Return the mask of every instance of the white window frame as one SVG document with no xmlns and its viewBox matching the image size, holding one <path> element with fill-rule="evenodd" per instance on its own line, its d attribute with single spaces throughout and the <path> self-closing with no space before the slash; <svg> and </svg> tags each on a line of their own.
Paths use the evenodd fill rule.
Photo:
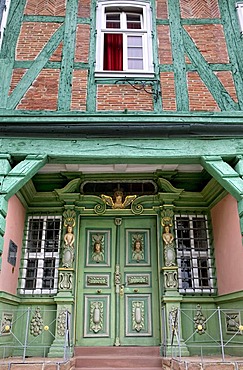
<svg viewBox="0 0 243 370">
<path fill-rule="evenodd" d="M 151 13 L 150 2 L 144 1 L 136 1 L 132 0 L 128 1 L 108 0 L 97 0 L 96 25 L 96 53 L 95 76 L 99 77 L 124 77 L 128 76 L 135 77 L 154 77 L 153 51 L 152 44 L 152 17 Z M 123 45 L 125 46 L 123 49 L 123 71 L 111 71 L 113 70 L 105 71 L 103 70 L 104 50 L 104 33 L 115 33 L 124 35 Z M 141 35 L 143 44 L 143 69 L 139 70 L 127 68 L 127 52 L 126 47 L 127 45 L 126 40 L 128 35 Z M 116 7 L 121 9 L 122 19 L 120 28 L 106 28 L 106 9 L 111 8 L 116 8 Z M 141 12 L 142 16 L 141 29 L 134 29 L 134 32 L 130 29 L 124 28 L 125 16 L 126 13 L 136 13 L 137 8 L 137 13 Z"/>
<path fill-rule="evenodd" d="M 29 225 L 31 220 L 43 220 L 43 224 L 40 252 L 28 252 L 28 234 L 30 231 L 27 233 L 25 245 L 24 257 L 22 269 L 22 276 L 20 290 L 20 294 L 55 294 L 57 291 L 58 275 L 59 259 L 60 247 L 62 219 L 61 216 L 47 215 L 49 216 L 30 216 L 27 221 L 28 227 L 28 231 L 29 229 Z M 47 229 L 46 226 L 48 221 L 53 220 L 60 220 L 59 233 L 59 237 L 58 250 L 49 252 L 45 251 L 45 238 Z M 44 270 L 43 268 L 45 259 L 55 259 L 54 281 L 54 285 L 52 289 L 42 288 L 43 278 L 43 274 Z M 29 289 L 25 288 L 27 272 L 28 262 L 30 260 L 37 260 L 38 268 L 37 266 L 36 285 L 35 289 Z"/>
<path fill-rule="evenodd" d="M 191 250 L 187 249 L 181 250 L 178 244 L 178 232 L 177 225 L 175 228 L 177 248 L 178 279 L 179 281 L 179 292 L 184 293 L 214 293 L 215 289 L 213 276 L 213 272 L 212 263 L 213 259 L 207 256 L 211 256 L 212 250 L 211 252 L 212 247 L 209 243 L 208 224 L 207 216 L 195 214 L 182 214 L 180 215 L 175 215 L 175 226 L 176 224 L 176 220 L 182 218 L 187 218 L 189 222 L 190 228 L 190 242 Z M 194 242 L 193 221 L 195 219 L 204 219 L 206 226 L 207 242 L 207 249 L 203 250 L 196 250 Z M 192 283 L 192 287 L 186 288 L 182 286 L 182 281 L 183 277 L 182 274 L 181 263 L 184 258 L 189 259 L 191 263 L 191 270 L 192 274 L 191 279 Z M 201 286 L 200 283 L 198 260 L 201 258 L 207 259 L 208 267 L 208 274 L 209 288 Z"/>
<path fill-rule="evenodd" d="M 11 0 L 6 0 L 5 5 L 5 10 L 4 10 L 2 15 L 2 19 L 0 23 L 0 50 L 2 44 L 4 31 L 6 27 L 8 15 L 10 6 Z"/>
<path fill-rule="evenodd" d="M 237 2 L 235 5 L 238 18 L 239 25 L 240 29 L 240 33 L 242 37 L 243 35 L 243 2 Z"/>
</svg>

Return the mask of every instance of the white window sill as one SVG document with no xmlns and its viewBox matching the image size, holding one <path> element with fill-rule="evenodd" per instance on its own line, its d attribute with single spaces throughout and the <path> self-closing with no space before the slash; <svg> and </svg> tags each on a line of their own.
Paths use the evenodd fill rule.
<svg viewBox="0 0 243 370">
<path fill-rule="evenodd" d="M 142 72 L 136 71 L 128 72 L 120 71 L 122 72 L 116 71 L 95 71 L 95 77 L 97 78 L 101 77 L 102 78 L 106 77 L 107 78 L 128 78 L 128 79 L 132 77 L 132 78 L 136 77 L 143 78 L 154 78 L 154 73 L 152 72 Z"/>
</svg>

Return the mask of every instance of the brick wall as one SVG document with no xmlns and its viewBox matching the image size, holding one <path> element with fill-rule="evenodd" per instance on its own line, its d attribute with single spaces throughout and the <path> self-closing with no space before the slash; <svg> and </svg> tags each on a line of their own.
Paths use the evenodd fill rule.
<svg viewBox="0 0 243 370">
<path fill-rule="evenodd" d="M 152 96 L 143 91 L 137 91 L 132 87 L 128 85 L 118 85 L 99 84 L 97 92 L 97 111 L 106 110 L 123 111 L 127 109 L 129 111 L 150 111 L 153 109 Z"/>
<path fill-rule="evenodd" d="M 200 0 L 179 0 L 182 26 L 191 38 L 197 49 L 209 65 L 217 65 L 214 72 L 231 97 L 237 103 L 237 96 L 231 71 L 229 70 L 230 60 L 223 25 L 219 23 L 221 17 L 217 0 Z M 16 86 L 29 66 L 23 62 L 31 62 L 35 60 L 53 35 L 62 24 L 63 18 L 59 22 L 54 18 L 51 23 L 51 17 L 63 17 L 66 11 L 66 0 L 27 0 L 24 14 L 28 16 L 42 16 L 36 21 L 25 18 L 21 28 L 16 49 L 16 61 L 20 64 L 13 70 L 10 94 Z M 93 27 L 90 8 L 91 4 L 90 0 L 78 0 L 78 24 L 76 30 L 76 45 L 73 53 L 75 65 L 73 72 L 71 105 L 70 110 L 86 111 L 88 76 L 93 71 L 95 50 L 90 50 L 90 38 L 94 36 Z M 156 70 L 160 71 L 157 76 L 161 83 L 162 99 L 156 105 L 157 111 L 176 111 L 175 80 L 176 74 L 174 67 L 170 33 L 171 21 L 169 17 L 167 0 L 156 0 L 156 30 L 154 40 L 157 41 L 155 63 L 159 63 Z M 89 99 L 93 99 L 91 106 L 96 105 L 98 111 L 122 110 L 137 111 L 150 111 L 154 109 L 152 95 L 141 91 L 137 91 L 127 84 L 119 85 L 113 84 L 104 80 L 96 80 L 97 96 L 89 94 Z M 62 41 L 50 58 L 49 61 L 54 63 L 47 66 L 39 75 L 18 105 L 18 109 L 42 110 L 47 109 L 57 109 L 58 89 L 63 47 Z M 187 68 L 187 81 L 190 111 L 219 111 L 218 105 L 200 76 L 200 72 L 184 50 L 185 65 L 181 68 Z M 201 24 L 195 24 L 199 19 Z M 93 52 L 90 59 L 89 52 Z M 89 77 L 89 81 L 95 80 Z M 91 64 L 87 67 L 89 60 Z M 219 68 L 222 63 L 222 70 Z"/>
</svg>

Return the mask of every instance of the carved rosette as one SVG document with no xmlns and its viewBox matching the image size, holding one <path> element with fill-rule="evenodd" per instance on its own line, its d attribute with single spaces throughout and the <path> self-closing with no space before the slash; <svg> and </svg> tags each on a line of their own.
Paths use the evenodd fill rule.
<svg viewBox="0 0 243 370">
<path fill-rule="evenodd" d="M 135 330 L 138 332 L 140 332 L 144 327 L 144 302 L 140 301 L 134 301 L 132 304 L 132 320 L 133 330 Z"/>
<path fill-rule="evenodd" d="M 206 330 L 206 319 L 202 312 L 202 309 L 200 305 L 198 303 L 196 310 L 196 314 L 193 320 L 194 322 L 194 328 L 195 328 L 197 333 L 200 334 L 204 334 Z"/>
<path fill-rule="evenodd" d="M 43 329 L 43 321 L 42 316 L 40 312 L 40 308 L 38 306 L 35 311 L 35 313 L 31 320 L 30 327 L 30 334 L 36 337 L 42 333 Z"/>
<path fill-rule="evenodd" d="M 91 302 L 90 309 L 90 331 L 91 329 L 94 333 L 98 333 L 103 327 L 103 302 L 99 301 L 95 301 L 97 302 Z"/>
<path fill-rule="evenodd" d="M 63 336 L 65 335 L 66 327 L 66 318 L 67 314 L 66 310 L 61 310 L 59 313 L 57 320 L 57 333 L 59 336 Z"/>
<path fill-rule="evenodd" d="M 73 272 L 71 271 L 65 271 L 63 270 L 59 272 L 59 282 L 58 286 L 59 290 L 65 291 L 66 290 L 72 290 L 73 284 Z"/>
</svg>

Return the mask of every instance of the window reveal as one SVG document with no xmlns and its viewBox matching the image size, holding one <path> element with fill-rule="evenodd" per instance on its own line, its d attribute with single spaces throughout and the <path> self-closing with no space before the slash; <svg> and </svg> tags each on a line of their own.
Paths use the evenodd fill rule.
<svg viewBox="0 0 243 370">
<path fill-rule="evenodd" d="M 197 215 L 176 215 L 175 220 L 176 241 L 177 247 L 177 257 L 179 269 L 179 290 L 182 292 L 207 292 L 209 293 L 214 292 L 215 286 L 214 288 L 213 263 L 213 259 L 210 244 L 208 223 L 205 216 Z"/>
<path fill-rule="evenodd" d="M 150 11 L 149 4 L 145 4 L 131 7 L 129 2 L 119 3 L 119 7 L 115 6 L 116 2 L 112 3 L 113 6 L 105 4 L 101 1 L 98 6 L 97 21 L 97 50 L 96 71 L 101 71 L 140 72 L 153 72 L 152 53 L 152 40 L 150 20 Z"/>
<path fill-rule="evenodd" d="M 26 244 L 24 257 L 22 263 L 22 276 L 20 293 L 54 293 L 57 288 L 57 271 L 59 260 L 60 231 L 61 225 L 61 218 L 58 216 L 33 216 L 28 219 L 26 234 Z"/>
</svg>

